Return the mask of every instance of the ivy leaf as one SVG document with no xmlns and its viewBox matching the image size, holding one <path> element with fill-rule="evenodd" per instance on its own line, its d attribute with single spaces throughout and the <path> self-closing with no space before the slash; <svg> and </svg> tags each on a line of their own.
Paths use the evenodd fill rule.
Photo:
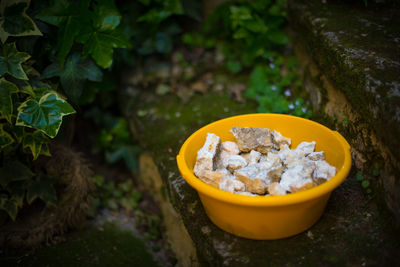
<svg viewBox="0 0 400 267">
<path fill-rule="evenodd" d="M 0 10 L 2 15 L 0 22 L 0 38 L 3 43 L 7 40 L 8 36 L 17 36 L 42 35 L 34 22 L 26 13 L 27 8 L 29 7 L 30 1 L 28 0 L 3 0 L 1 4 Z"/>
<path fill-rule="evenodd" d="M 92 14 L 89 10 L 89 0 L 79 1 L 77 5 L 67 0 L 53 0 L 51 6 L 40 13 L 37 18 L 45 22 L 58 27 L 57 50 L 59 59 L 62 66 L 68 54 L 71 49 L 75 39 L 83 29 L 90 26 L 90 19 Z"/>
<path fill-rule="evenodd" d="M 27 133 L 23 141 L 23 146 L 24 150 L 26 148 L 30 149 L 31 152 L 33 156 L 33 160 L 36 160 L 39 155 L 43 154 L 48 156 L 49 152 L 48 145 L 50 141 L 41 131 L 38 130 L 32 133 Z"/>
<path fill-rule="evenodd" d="M 113 0 L 104 0 L 99 4 L 95 6 L 95 13 L 94 20 L 93 24 L 96 29 L 103 30 L 114 30 L 120 23 L 121 19 L 121 15 L 118 10 Z"/>
<path fill-rule="evenodd" d="M 15 200 L 1 197 L 3 198 L 0 198 L 0 209 L 6 211 L 6 213 L 10 216 L 13 221 L 15 221 L 18 211 L 18 204 Z"/>
<path fill-rule="evenodd" d="M 3 129 L 3 125 L 0 125 L 0 148 L 1 150 L 14 142 L 14 140 L 10 134 Z"/>
<path fill-rule="evenodd" d="M 92 60 L 88 59 L 84 59 L 80 58 L 77 54 L 72 54 L 67 60 L 63 69 L 60 64 L 56 62 L 48 66 L 44 71 L 42 75 L 42 79 L 50 78 L 55 76 L 59 76 L 61 83 L 66 94 L 75 102 L 78 100 L 82 93 L 83 86 L 84 80 L 97 81 L 101 81 L 102 77 L 102 71 L 94 64 Z"/>
<path fill-rule="evenodd" d="M 63 116 L 75 113 L 75 111 L 70 104 L 63 99 L 58 96 L 56 92 L 51 92 L 44 95 L 38 100 L 33 99 L 29 99 L 22 103 L 18 108 L 18 115 L 16 125 L 29 127 L 37 129 L 41 131 L 53 139 L 57 134 L 61 125 Z"/>
<path fill-rule="evenodd" d="M 27 184 L 29 184 L 30 183 L 26 180 L 22 181 L 18 181 L 12 182 L 11 183 L 7 185 L 6 190 L 10 193 L 11 197 L 11 199 L 15 201 L 17 205 L 18 209 L 19 208 L 23 206 L 26 193 Z"/>
<path fill-rule="evenodd" d="M 23 52 L 18 52 L 16 48 L 16 44 L 14 43 L 8 43 L 3 45 L 3 57 L 0 57 L 0 76 L 2 76 L 6 73 L 8 73 L 12 76 L 18 79 L 27 80 L 28 80 L 28 78 L 23 69 L 21 65 L 21 64 L 30 58 L 30 54 Z"/>
<path fill-rule="evenodd" d="M 84 44 L 83 51 L 83 55 L 87 56 L 90 54 L 95 61 L 100 67 L 104 68 L 108 68 L 111 66 L 113 59 L 113 48 L 130 48 L 131 46 L 129 40 L 125 34 L 118 28 L 113 30 L 96 30 L 87 32 L 78 37 L 76 41 Z"/>
<path fill-rule="evenodd" d="M 12 93 L 17 93 L 18 89 L 16 85 L 10 82 L 9 82 L 3 78 L 1 78 L 0 81 L 0 114 L 10 123 L 12 123 L 11 120 L 12 115 L 13 111 L 13 104 L 11 96 Z"/>
<path fill-rule="evenodd" d="M 0 168 L 0 185 L 4 188 L 10 183 L 14 181 L 20 181 L 30 179 L 34 175 L 30 169 L 25 165 L 22 163 L 18 161 L 9 161 L 3 166 L 5 167 Z"/>
<path fill-rule="evenodd" d="M 57 197 L 56 192 L 53 186 L 54 181 L 53 181 L 49 179 L 45 179 L 42 175 L 38 180 L 34 180 L 29 186 L 27 190 L 27 195 L 26 197 L 28 204 L 31 204 L 34 200 L 38 198 L 42 200 L 47 204 L 54 205 L 56 205 L 57 201 Z"/>
</svg>

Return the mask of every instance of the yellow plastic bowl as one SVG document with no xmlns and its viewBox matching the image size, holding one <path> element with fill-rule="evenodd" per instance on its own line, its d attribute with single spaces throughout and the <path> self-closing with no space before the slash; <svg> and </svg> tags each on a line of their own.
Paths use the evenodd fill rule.
<svg viewBox="0 0 400 267">
<path fill-rule="evenodd" d="M 183 144 L 177 157 L 178 167 L 183 178 L 197 191 L 206 213 L 214 224 L 226 231 L 235 235 L 251 239 L 266 240 L 278 239 L 292 236 L 304 231 L 313 225 L 321 216 L 332 191 L 342 183 L 349 173 L 351 165 L 350 147 L 346 140 L 337 132 L 333 131 L 322 125 L 306 119 L 288 115 L 276 114 L 248 114 L 228 118 L 217 121 L 205 126 L 194 133 Z M 284 136 L 292 139 L 292 148 L 296 147 L 301 141 L 316 141 L 316 151 L 324 151 L 327 162 L 336 167 L 337 174 L 327 182 L 313 188 L 300 192 L 279 196 L 246 196 L 223 191 L 205 183 L 194 175 L 193 170 L 198 150 L 203 146 L 207 133 L 213 133 L 219 136 L 222 141 L 236 141 L 229 130 L 234 126 L 267 128 L 276 130 Z"/>
</svg>

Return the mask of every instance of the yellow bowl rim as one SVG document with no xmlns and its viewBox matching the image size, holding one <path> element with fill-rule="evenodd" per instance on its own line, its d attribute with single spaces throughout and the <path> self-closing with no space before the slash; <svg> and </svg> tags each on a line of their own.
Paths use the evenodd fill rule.
<svg viewBox="0 0 400 267">
<path fill-rule="evenodd" d="M 345 180 L 350 170 L 351 164 L 350 146 L 343 136 L 336 131 L 331 130 L 325 126 L 311 120 L 295 116 L 283 114 L 265 113 L 254 113 L 250 114 L 238 115 L 219 120 L 206 125 L 194 132 L 183 144 L 177 156 L 177 164 L 182 176 L 188 184 L 198 191 L 199 194 L 203 194 L 207 196 L 221 201 L 239 205 L 252 206 L 273 206 L 292 205 L 316 199 L 322 195 L 329 194 Z M 277 116 L 282 117 L 292 117 L 303 121 L 312 124 L 317 127 L 323 128 L 334 135 L 339 141 L 344 152 L 345 156 L 343 167 L 336 173 L 336 175 L 326 182 L 320 185 L 304 191 L 289 194 L 281 196 L 248 196 L 224 191 L 209 185 L 197 178 L 187 165 L 183 157 L 184 154 L 190 142 L 198 132 L 204 128 L 221 122 L 225 120 L 230 120 L 234 118 L 242 118 L 251 117 L 253 116 L 261 116 L 272 117 Z"/>
</svg>

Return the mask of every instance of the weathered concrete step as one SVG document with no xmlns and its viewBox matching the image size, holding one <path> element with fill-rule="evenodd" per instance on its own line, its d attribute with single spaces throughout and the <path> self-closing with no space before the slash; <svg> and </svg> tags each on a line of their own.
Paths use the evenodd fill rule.
<svg viewBox="0 0 400 267">
<path fill-rule="evenodd" d="M 400 133 L 400 8 L 365 7 L 361 0 L 359 4 L 343 1 L 330 1 L 326 3 L 318 0 L 302 1 L 289 1 L 289 18 L 294 38 L 295 50 L 303 71 L 303 80 L 313 105 L 314 115 L 318 112 L 323 121 L 332 127 L 340 129 L 352 146 L 352 155 L 356 166 L 367 176 L 379 170 L 380 175 L 371 179 L 380 198 L 385 200 L 388 207 L 400 223 L 400 141 L 398 137 Z"/>
<path fill-rule="evenodd" d="M 159 96 L 149 91 L 122 97 L 127 101 L 124 105 L 128 117 L 132 123 L 133 130 L 148 152 L 141 157 L 141 178 L 139 182 L 154 194 L 163 208 L 167 231 L 171 245 L 178 257 L 181 266 L 261 266 L 336 265 L 368 265 L 379 264 L 388 265 L 400 261 L 400 243 L 390 227 L 390 223 L 378 214 L 378 207 L 364 196 L 362 190 L 353 173 L 338 189 L 334 191 L 323 216 L 310 230 L 290 238 L 272 241 L 256 241 L 236 237 L 217 228 L 207 217 L 197 194 L 181 177 L 177 168 L 175 158 L 179 151 L 180 147 L 188 136 L 199 128 L 213 121 L 233 115 L 253 112 L 257 109 L 252 103 L 242 104 L 234 102 L 227 96 L 211 93 L 207 95 L 196 95 L 184 104 L 176 96 L 170 95 Z"/>
<path fill-rule="evenodd" d="M 303 43 L 324 74 L 332 81 L 336 88 L 343 92 L 352 106 L 356 108 L 362 117 L 371 124 L 377 134 L 390 149 L 395 156 L 400 160 L 400 141 L 398 137 L 400 133 L 400 8 L 367 8 L 360 0 L 360 5 L 337 1 L 331 1 L 327 3 L 317 0 L 310 1 L 289 1 L 290 21 L 298 36 L 297 40 Z"/>
</svg>

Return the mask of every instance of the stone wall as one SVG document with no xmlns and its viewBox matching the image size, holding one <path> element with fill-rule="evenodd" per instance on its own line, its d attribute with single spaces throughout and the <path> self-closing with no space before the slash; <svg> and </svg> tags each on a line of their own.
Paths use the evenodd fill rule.
<svg viewBox="0 0 400 267">
<path fill-rule="evenodd" d="M 293 1 L 288 2 L 291 33 L 294 40 L 296 55 L 299 59 L 303 79 L 315 112 L 321 121 L 333 128 L 339 129 L 351 144 L 353 159 L 357 168 L 367 175 L 380 170 L 375 180 L 374 191 L 384 199 L 389 209 L 400 223 L 400 141 L 398 137 L 400 133 L 400 10 L 392 8 L 368 8 L 362 5 L 353 5 L 339 2 L 331 3 L 323 3 L 324 1 Z"/>
</svg>

